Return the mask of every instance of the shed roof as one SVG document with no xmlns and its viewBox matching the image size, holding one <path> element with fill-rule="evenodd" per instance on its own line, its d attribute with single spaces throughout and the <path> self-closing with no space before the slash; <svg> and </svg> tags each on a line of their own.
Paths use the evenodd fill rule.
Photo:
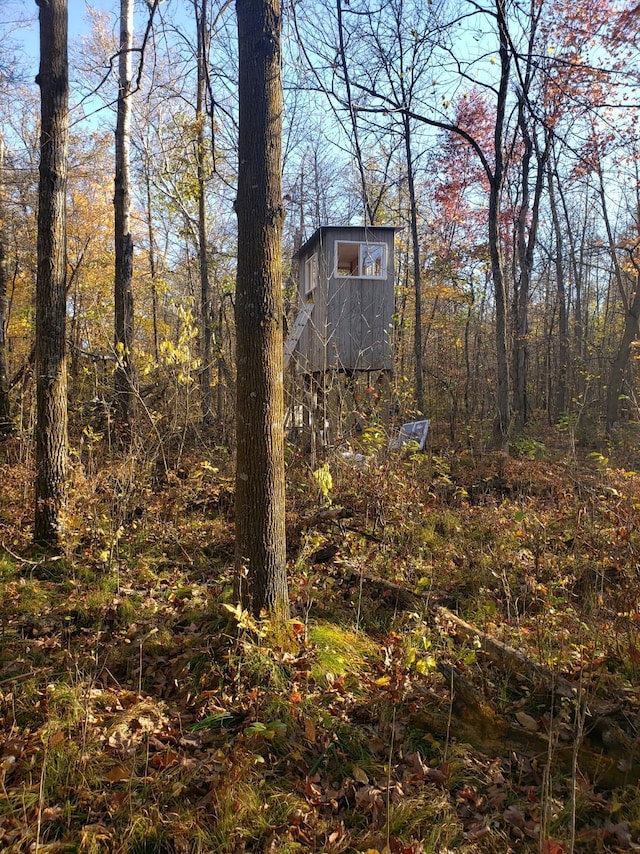
<svg viewBox="0 0 640 854">
<path fill-rule="evenodd" d="M 350 229 L 357 229 L 367 231 L 390 231 L 401 230 L 403 226 L 389 225 L 323 225 L 316 229 L 316 230 L 294 254 L 293 258 L 297 258 L 304 254 L 311 246 L 320 241 L 327 232 Z"/>
</svg>

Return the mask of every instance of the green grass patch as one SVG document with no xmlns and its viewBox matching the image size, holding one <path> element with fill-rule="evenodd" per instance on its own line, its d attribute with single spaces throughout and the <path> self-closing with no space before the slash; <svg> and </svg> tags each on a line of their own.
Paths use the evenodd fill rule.
<svg viewBox="0 0 640 854">
<path fill-rule="evenodd" d="M 363 633 L 357 633 L 328 622 L 321 622 L 309 627 L 309 640 L 315 647 L 315 659 L 312 669 L 312 676 L 318 683 L 329 684 L 337 677 L 352 676 L 356 682 L 365 669 L 368 658 L 376 654 L 376 645 Z"/>
</svg>

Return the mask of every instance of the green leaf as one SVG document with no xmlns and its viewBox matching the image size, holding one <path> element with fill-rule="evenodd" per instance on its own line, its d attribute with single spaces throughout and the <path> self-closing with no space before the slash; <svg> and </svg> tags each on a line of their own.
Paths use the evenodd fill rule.
<svg viewBox="0 0 640 854">
<path fill-rule="evenodd" d="M 435 658 L 431 654 L 418 660 L 415 665 L 416 671 L 422 675 L 426 675 L 429 673 L 434 671 L 437 665 Z"/>
</svg>

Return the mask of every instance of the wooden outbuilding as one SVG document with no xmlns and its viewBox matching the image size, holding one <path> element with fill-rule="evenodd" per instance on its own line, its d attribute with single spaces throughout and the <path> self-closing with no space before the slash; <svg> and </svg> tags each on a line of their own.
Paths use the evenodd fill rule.
<svg viewBox="0 0 640 854">
<path fill-rule="evenodd" d="M 307 375 L 316 375 L 328 372 L 392 371 L 392 333 L 394 306 L 394 242 L 395 226 L 321 226 L 298 251 L 299 281 L 298 289 L 299 313 L 285 345 L 285 364 L 293 358 L 297 372 Z"/>
</svg>

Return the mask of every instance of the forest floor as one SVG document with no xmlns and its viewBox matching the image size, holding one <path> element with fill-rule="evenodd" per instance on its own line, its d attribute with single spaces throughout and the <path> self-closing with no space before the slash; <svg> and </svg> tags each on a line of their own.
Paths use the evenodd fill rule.
<svg viewBox="0 0 640 854">
<path fill-rule="evenodd" d="M 520 444 L 521 458 L 469 452 L 375 453 L 358 465 L 336 453 L 320 478 L 300 458 L 289 461 L 287 521 L 292 618 L 284 627 L 232 609 L 233 537 L 231 464 L 220 449 L 185 453 L 168 469 L 132 459 L 100 463 L 87 449 L 75 458 L 65 554 L 54 558 L 35 553 L 30 543 L 32 472 L 17 443 L 0 448 L 0 849 L 9 852 L 126 852 L 138 854 L 204 852 L 497 852 L 608 852 L 640 849 L 640 473 L 638 451 L 573 456 L 534 442 Z"/>
</svg>

